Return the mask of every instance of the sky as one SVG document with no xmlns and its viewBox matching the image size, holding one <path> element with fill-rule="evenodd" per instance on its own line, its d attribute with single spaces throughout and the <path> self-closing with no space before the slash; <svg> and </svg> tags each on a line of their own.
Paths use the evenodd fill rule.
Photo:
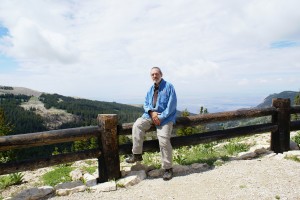
<svg viewBox="0 0 300 200">
<path fill-rule="evenodd" d="M 202 105 L 212 111 L 231 109 L 259 104 L 267 95 L 287 90 L 300 91 L 300 0 L 150 0 L 128 0 L 124 1 L 110 0 L 0 0 L 0 85 L 18 87 L 26 87 L 43 92 L 59 94 L 103 101 L 112 101 L 124 103 L 142 104 L 147 91 L 152 84 L 150 77 L 150 69 L 155 65 L 163 70 L 163 78 L 173 84 L 176 90 L 179 110 L 187 109 L 195 113 Z"/>
</svg>

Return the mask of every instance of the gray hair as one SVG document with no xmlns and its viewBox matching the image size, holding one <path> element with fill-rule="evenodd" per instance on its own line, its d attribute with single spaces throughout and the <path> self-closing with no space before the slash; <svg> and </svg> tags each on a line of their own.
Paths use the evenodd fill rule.
<svg viewBox="0 0 300 200">
<path fill-rule="evenodd" d="M 151 71 L 154 69 L 157 69 L 160 73 L 162 76 L 163 74 L 160 68 L 158 67 L 153 67 L 152 66 Z"/>
</svg>

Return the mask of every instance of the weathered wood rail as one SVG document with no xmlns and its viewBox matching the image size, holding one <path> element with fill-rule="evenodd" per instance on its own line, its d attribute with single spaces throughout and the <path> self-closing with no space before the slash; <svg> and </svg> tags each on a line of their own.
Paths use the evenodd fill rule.
<svg viewBox="0 0 300 200">
<path fill-rule="evenodd" d="M 92 158 L 98 158 L 99 177 L 98 182 L 104 182 L 111 179 L 118 179 L 120 176 L 120 165 L 119 154 L 126 154 L 131 153 L 132 144 L 118 144 L 118 136 L 131 134 L 133 123 L 129 123 L 118 125 L 117 115 L 97 115 L 98 126 L 84 127 L 32 133 L 18 135 L 4 136 L 0 137 L 0 151 L 26 148 L 75 141 L 97 137 L 99 142 L 99 148 L 85 151 L 56 155 L 50 157 L 19 161 L 0 164 L 0 175 L 29 170 Z M 242 136 L 268 132 L 271 132 L 271 150 L 277 153 L 281 153 L 289 150 L 290 135 L 290 131 L 300 130 L 300 121 L 291 121 L 291 114 L 295 114 L 300 113 L 300 106 L 290 106 L 290 99 L 273 99 L 272 107 L 259 109 L 246 109 L 234 111 L 184 117 L 178 117 L 176 123 L 175 128 L 201 125 L 210 123 L 221 122 L 268 116 L 271 116 L 271 122 L 267 123 L 207 132 L 188 136 L 172 137 L 171 141 L 173 148 L 184 146 L 193 145 Z M 159 147 L 158 140 L 144 141 L 144 152 L 159 151 Z M 156 127 L 152 127 L 149 131 L 154 131 Z"/>
</svg>

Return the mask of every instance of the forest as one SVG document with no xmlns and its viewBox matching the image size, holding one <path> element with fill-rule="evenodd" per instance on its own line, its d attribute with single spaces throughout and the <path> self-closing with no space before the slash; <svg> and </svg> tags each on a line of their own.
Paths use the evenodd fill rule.
<svg viewBox="0 0 300 200">
<path fill-rule="evenodd" d="M 143 109 L 140 107 L 136 107 L 128 105 L 111 102 L 94 101 L 85 99 L 78 99 L 56 94 L 42 94 L 39 98 L 44 104 L 47 109 L 52 108 L 52 107 L 65 110 L 70 113 L 78 116 L 79 120 L 75 122 L 71 122 L 63 124 L 56 129 L 58 129 L 97 125 L 97 114 L 118 114 L 119 119 L 119 123 L 133 122 L 137 117 L 141 116 Z M 1 122 L 0 136 L 31 133 L 50 130 L 45 125 L 44 119 L 39 115 L 35 113 L 35 109 L 26 110 L 20 106 L 23 103 L 28 102 L 31 97 L 32 96 L 7 94 L 0 94 L 0 124 Z M 71 143 L 67 143 L 42 147 L 38 147 L 26 149 L 26 151 L 18 150 L 4 152 L 0 152 L 0 162 L 5 162 L 13 160 L 27 159 L 33 155 L 36 157 L 42 157 L 50 155 L 54 153 L 71 152 L 89 148 L 94 148 L 97 146 L 97 142 L 95 138 L 88 141 L 83 141 Z M 3 127 L 8 127 L 4 129 Z"/>
</svg>

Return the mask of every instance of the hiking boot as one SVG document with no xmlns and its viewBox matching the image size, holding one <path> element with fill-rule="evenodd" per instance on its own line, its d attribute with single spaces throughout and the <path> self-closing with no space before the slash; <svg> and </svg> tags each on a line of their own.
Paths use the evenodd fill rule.
<svg viewBox="0 0 300 200">
<path fill-rule="evenodd" d="M 124 160 L 128 163 L 134 163 L 138 161 L 142 161 L 143 160 L 142 155 L 143 154 L 133 154 L 131 155 L 127 158 Z"/>
<path fill-rule="evenodd" d="M 165 171 L 163 175 L 163 180 L 167 181 L 168 180 L 172 179 L 173 175 L 173 169 L 171 168 L 169 169 L 165 169 Z"/>
</svg>

